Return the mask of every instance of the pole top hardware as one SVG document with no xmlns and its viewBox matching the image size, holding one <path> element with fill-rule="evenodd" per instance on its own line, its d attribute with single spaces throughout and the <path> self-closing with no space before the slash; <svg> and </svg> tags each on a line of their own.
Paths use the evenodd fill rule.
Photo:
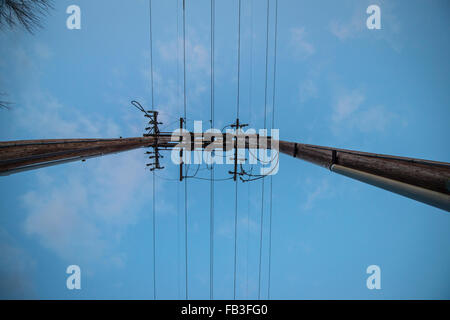
<svg viewBox="0 0 450 320">
<path fill-rule="evenodd" d="M 149 156 L 149 159 L 153 159 L 155 161 L 145 165 L 150 168 L 150 172 L 151 171 L 157 170 L 165 168 L 160 165 L 160 158 L 163 158 L 159 152 L 158 141 L 159 136 L 160 132 L 158 125 L 163 123 L 158 121 L 158 116 L 159 112 L 154 110 L 145 110 L 139 102 L 134 100 L 131 101 L 132 105 L 142 112 L 143 112 L 145 117 L 149 118 L 148 123 L 149 126 L 144 129 L 148 131 L 142 135 L 145 137 L 153 137 L 153 144 L 148 146 L 154 149 L 146 152 Z"/>
</svg>

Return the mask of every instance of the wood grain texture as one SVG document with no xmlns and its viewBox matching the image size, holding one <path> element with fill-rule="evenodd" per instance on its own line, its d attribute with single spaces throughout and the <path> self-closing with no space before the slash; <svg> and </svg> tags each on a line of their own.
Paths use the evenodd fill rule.
<svg viewBox="0 0 450 320">
<path fill-rule="evenodd" d="M 413 185 L 447 194 L 450 194 L 450 164 L 445 162 L 441 162 L 421 159 L 402 157 L 356 151 L 352 150 L 340 149 L 283 141 L 279 141 L 279 148 L 281 152 L 312 163 L 328 168 L 333 164 L 332 156 L 334 149 L 336 157 L 335 163 L 346 167 Z"/>
</svg>

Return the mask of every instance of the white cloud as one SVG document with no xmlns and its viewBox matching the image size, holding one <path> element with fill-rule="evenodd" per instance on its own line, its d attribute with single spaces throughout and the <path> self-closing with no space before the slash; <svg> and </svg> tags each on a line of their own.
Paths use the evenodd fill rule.
<svg viewBox="0 0 450 320">
<path fill-rule="evenodd" d="M 314 45 L 307 41 L 307 34 L 304 27 L 299 27 L 301 28 L 292 28 L 291 31 L 291 45 L 294 49 L 294 53 L 299 57 L 303 58 L 307 58 L 315 53 L 315 49 Z"/>
<path fill-rule="evenodd" d="M 98 262 L 121 267 L 126 263 L 126 255 L 119 247 L 123 235 L 135 224 L 145 218 L 141 214 L 148 214 L 149 210 L 141 210 L 151 203 L 152 179 L 145 166 L 144 151 L 139 149 L 119 154 L 73 163 L 26 173 L 30 178 L 29 186 L 22 195 L 22 205 L 25 209 L 25 218 L 21 224 L 25 233 L 57 256 L 70 263 Z M 22 92 L 22 96 L 17 96 L 15 101 L 21 101 L 4 117 L 11 117 L 10 125 L 1 132 L 5 139 L 36 138 L 118 137 L 126 127 L 136 123 L 134 117 L 119 119 L 121 127 L 111 118 L 104 114 L 86 113 L 79 111 L 88 109 L 75 105 L 71 105 L 59 100 L 42 87 L 37 74 L 43 72 L 39 59 L 46 59 L 53 54 L 43 45 L 37 44 L 26 48 L 18 47 L 8 49 L 8 54 L 15 57 L 10 62 L 14 64 L 12 75 L 16 80 L 25 75 L 28 82 L 18 92 Z M 158 200 L 157 214 L 164 214 L 173 209 L 162 195 Z M 158 180 L 158 186 L 164 196 L 165 183 Z"/>
<path fill-rule="evenodd" d="M 360 92 L 356 90 L 349 93 L 341 95 L 337 98 L 337 102 L 334 104 L 333 109 L 332 120 L 335 122 L 339 122 L 347 118 L 356 111 L 357 111 L 362 103 L 365 99 L 364 95 Z"/>
<path fill-rule="evenodd" d="M 136 224 L 142 218 L 139 214 L 142 208 L 150 203 L 151 199 L 145 196 L 152 193 L 151 175 L 146 172 L 144 162 L 142 150 L 135 150 L 115 156 L 111 155 L 94 160 L 89 160 L 85 163 L 76 163 L 77 168 L 73 168 L 61 177 L 42 175 L 32 190 L 25 193 L 22 198 L 27 214 L 24 224 L 24 230 L 30 236 L 34 237 L 45 247 L 54 252 L 63 259 L 71 263 L 78 261 L 87 261 L 92 259 L 110 262 L 119 267 L 124 265 L 126 256 L 115 247 L 120 243 L 122 234 L 132 225 Z M 158 207 L 158 214 L 164 214 L 172 208 Z M 160 188 L 164 190 L 164 183 L 158 182 Z"/>
<path fill-rule="evenodd" d="M 210 74 L 210 50 L 195 36 L 191 36 L 191 40 L 186 40 L 186 66 L 189 72 Z M 176 39 L 168 42 L 157 42 L 157 49 L 162 59 L 167 62 L 176 63 L 178 58 L 180 65 L 183 61 L 183 38 L 178 38 L 178 44 Z M 177 55 L 177 49 L 179 50 Z"/>
<path fill-rule="evenodd" d="M 329 184 L 327 180 L 324 179 L 314 186 L 311 186 L 311 182 L 308 184 L 310 184 L 309 189 L 313 188 L 313 190 L 308 192 L 305 203 L 302 205 L 302 209 L 305 210 L 311 210 L 314 206 L 317 201 L 321 199 L 325 198 L 329 196 Z"/>
<path fill-rule="evenodd" d="M 233 220 L 229 220 L 223 221 L 216 227 L 216 231 L 217 235 L 225 238 L 232 239 L 233 239 L 235 230 L 234 227 L 234 218 Z M 250 234 L 254 235 L 259 233 L 260 223 L 251 218 L 249 219 L 246 217 L 241 217 L 243 218 L 238 218 L 238 224 L 239 228 L 244 228 L 246 231 L 248 227 L 249 228 Z"/>
<path fill-rule="evenodd" d="M 387 110 L 381 105 L 371 106 L 365 103 L 366 97 L 360 90 L 355 90 L 348 92 L 340 93 L 334 101 L 331 119 L 334 124 L 333 129 L 335 133 L 339 133 L 342 130 L 351 130 L 355 129 L 361 132 L 369 132 L 374 131 L 383 132 L 397 116 L 396 114 Z"/>
<path fill-rule="evenodd" d="M 157 41 L 154 48 L 153 59 L 153 82 L 154 88 L 155 106 L 158 110 L 161 121 L 165 124 L 170 123 L 178 119 L 183 110 L 183 38 L 166 41 Z M 210 51 L 194 30 L 191 30 L 189 40 L 186 40 L 186 72 L 187 100 L 188 108 L 195 104 L 196 108 L 190 108 L 190 112 L 196 112 L 191 117 L 201 116 L 204 103 L 199 103 L 202 98 L 204 98 L 204 93 L 209 89 L 211 69 L 210 66 Z M 147 53 L 144 53 L 145 59 L 148 63 L 142 69 L 141 73 L 144 77 L 145 83 L 150 83 L 151 79 L 150 69 L 149 65 L 150 57 Z M 165 76 L 161 76 L 163 68 Z M 150 106 L 150 101 L 146 104 Z M 139 101 L 145 101 L 145 98 Z"/>
<path fill-rule="evenodd" d="M 330 22 L 330 32 L 341 40 L 346 40 L 354 37 L 364 30 L 365 22 L 364 16 L 357 15 L 353 15 L 353 17 L 347 22 L 343 22 L 335 20 Z"/>
<path fill-rule="evenodd" d="M 181 113 L 183 104 L 182 89 L 182 81 L 180 81 L 180 88 L 177 88 L 177 81 L 170 78 L 166 78 L 161 76 L 158 70 L 154 70 L 154 82 L 155 90 L 157 97 L 156 108 L 158 109 L 159 113 L 160 120 L 165 124 L 172 122 L 178 117 L 178 120 Z M 150 77 L 150 71 L 145 69 L 144 73 L 149 74 L 145 76 L 148 78 Z"/>
<path fill-rule="evenodd" d="M 27 95 L 23 99 L 23 103 L 14 105 L 14 107 L 11 111 L 12 117 L 16 128 L 21 128 L 21 132 L 25 131 L 29 135 L 41 138 L 66 138 L 89 137 L 118 137 L 120 132 L 117 124 L 111 119 L 104 119 L 104 115 L 98 116 L 96 120 L 94 116 L 87 116 L 81 112 L 74 106 L 69 107 L 64 105 L 50 94 L 36 91 Z"/>
<path fill-rule="evenodd" d="M 365 110 L 361 111 L 358 115 L 357 120 L 355 124 L 361 131 L 365 132 L 372 131 L 376 131 L 383 132 L 387 127 L 397 116 L 393 113 L 387 110 L 382 106 L 375 106 Z"/>
<path fill-rule="evenodd" d="M 318 89 L 315 83 L 316 82 L 311 79 L 307 79 L 301 83 L 299 87 L 299 91 L 300 101 L 304 102 L 310 99 L 315 98 L 318 96 Z"/>
<path fill-rule="evenodd" d="M 394 13 L 396 4 L 391 1 L 380 1 L 381 13 L 381 30 L 368 30 L 366 26 L 366 21 L 369 16 L 366 12 L 366 8 L 372 3 L 368 1 L 357 2 L 353 7 L 353 14 L 347 19 L 332 20 L 329 25 L 330 32 L 340 40 L 345 41 L 356 38 L 369 37 L 372 39 L 386 42 L 391 48 L 397 52 L 401 51 L 402 47 L 400 35 L 402 27 L 398 18 Z"/>
</svg>

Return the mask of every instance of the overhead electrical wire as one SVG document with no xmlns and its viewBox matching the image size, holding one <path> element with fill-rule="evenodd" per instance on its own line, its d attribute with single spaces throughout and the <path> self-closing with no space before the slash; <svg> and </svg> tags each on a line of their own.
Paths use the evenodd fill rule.
<svg viewBox="0 0 450 320">
<path fill-rule="evenodd" d="M 187 223 L 188 225 L 187 214 L 187 179 L 184 179 L 185 207 L 185 298 L 188 299 L 188 234 L 188 230 Z M 186 27 L 185 18 L 185 0 L 183 0 L 183 74 L 184 106 L 184 119 L 186 119 L 187 108 L 186 105 L 186 35 L 185 31 Z M 184 121 L 184 125 L 186 129 L 186 121 Z M 186 172 L 186 164 L 184 164 L 184 168 Z"/>
<path fill-rule="evenodd" d="M 207 181 L 215 181 L 213 182 L 227 181 L 233 179 L 233 177 L 221 178 L 214 178 L 214 180 L 211 180 L 211 178 L 207 178 L 201 177 L 191 176 L 190 179 L 195 179 Z M 179 181 L 179 178 L 168 178 L 161 176 L 160 177 L 157 173 L 156 176 L 159 180 L 160 179 L 168 181 Z"/>
<path fill-rule="evenodd" d="M 237 117 L 235 118 L 239 118 L 240 104 L 240 54 L 241 38 L 240 34 L 241 22 L 241 0 L 239 0 L 238 3 L 238 53 L 237 72 Z"/>
<path fill-rule="evenodd" d="M 214 164 L 205 168 L 210 170 L 210 178 L 196 177 L 200 167 L 199 164 L 194 174 L 189 176 L 187 166 L 184 162 L 185 176 L 185 193 L 184 197 L 185 217 L 185 298 L 188 299 L 188 231 L 187 178 L 192 178 L 210 181 L 210 299 L 214 299 L 214 182 L 229 180 L 232 178 L 217 179 L 214 176 Z M 211 0 L 211 103 L 210 118 L 211 128 L 214 128 L 214 47 L 215 11 L 215 0 Z M 258 298 L 261 299 L 262 242 L 264 215 L 264 175 L 256 175 L 245 173 L 241 165 L 242 174 L 246 174 L 253 178 L 244 181 L 252 181 L 262 178 L 262 194 L 260 228 L 259 259 L 258 288 Z M 185 0 L 183 0 L 183 11 L 182 15 L 183 23 L 183 90 L 184 128 L 186 128 L 187 122 L 186 65 L 186 7 Z M 235 186 L 234 251 L 233 296 L 236 300 L 237 264 L 238 189 L 237 180 Z M 237 80 L 237 99 L 236 114 L 238 120 L 240 113 L 240 87 L 241 33 L 241 0 L 238 0 L 238 45 Z M 264 99 L 264 129 L 267 129 L 267 103 L 268 69 L 269 13 L 270 6 L 269 0 L 267 0 L 266 49 Z M 156 211 L 155 195 L 156 185 L 155 172 L 153 172 L 153 271 L 154 299 L 156 299 Z M 151 96 L 152 110 L 154 110 L 153 54 L 152 27 L 152 1 L 149 0 L 150 28 L 150 61 L 151 75 L 150 79 L 152 89 Z M 251 35 L 249 105 L 249 112 L 251 118 L 252 107 L 253 49 L 253 0 L 251 6 Z M 272 129 L 274 124 L 275 96 L 276 55 L 277 19 L 277 2 L 276 0 L 275 17 L 275 30 L 274 79 L 272 111 Z M 272 178 L 271 176 L 270 195 L 271 193 L 270 208 L 269 233 L 269 276 L 268 295 L 270 298 L 271 237 L 272 215 Z M 247 218 L 247 286 L 246 292 L 248 297 L 249 248 L 250 202 L 248 203 Z M 179 0 L 177 6 L 177 94 L 179 98 L 179 43 L 178 39 L 179 29 L 178 21 Z M 179 212 L 179 190 L 178 188 L 177 201 L 177 212 Z M 177 222 L 177 229 L 179 232 L 179 216 Z M 162 179 L 171 180 L 166 178 L 157 176 Z M 180 250 L 178 245 L 178 260 Z M 248 191 L 250 197 L 250 185 Z"/>
<path fill-rule="evenodd" d="M 234 229 L 235 227 L 234 233 L 235 231 L 234 237 L 235 235 L 234 244 L 234 278 L 233 291 L 234 301 L 236 298 L 236 281 L 237 275 L 236 277 L 237 259 L 237 222 L 238 202 L 238 180 L 236 180 L 235 185 L 235 224 Z"/>
<path fill-rule="evenodd" d="M 249 97 L 249 117 L 250 123 L 252 120 L 252 92 L 253 70 L 253 0 L 250 0 L 250 22 L 251 26 L 250 37 L 250 66 Z M 248 300 L 249 284 L 249 254 L 250 232 L 250 190 L 250 184 L 248 184 L 248 197 L 247 220 L 247 237 L 246 260 L 246 297 Z"/>
<path fill-rule="evenodd" d="M 153 211 L 152 220 L 152 224 L 153 232 L 152 230 L 153 242 L 153 299 L 156 300 L 156 238 L 155 234 L 156 228 L 155 226 L 156 206 L 155 198 L 156 194 L 155 190 L 156 188 L 155 172 L 153 170 L 152 175 L 152 195 L 153 199 L 152 206 Z M 150 43 L 150 69 L 151 91 L 151 100 L 152 112 L 154 109 L 154 93 L 153 70 L 153 54 L 152 31 L 152 0 L 149 0 L 149 21 Z"/>
<path fill-rule="evenodd" d="M 177 277 L 178 295 L 178 299 L 182 298 L 181 297 L 181 269 L 180 271 L 181 263 L 181 259 L 180 254 L 181 256 L 180 242 L 181 238 L 180 236 L 181 228 L 180 224 L 181 212 L 180 207 L 181 209 L 180 202 L 180 185 L 181 184 L 177 183 Z M 179 7 L 180 1 L 176 0 L 177 7 L 176 10 L 176 24 L 177 30 L 176 34 L 177 60 L 177 104 L 179 104 L 181 109 L 181 105 L 180 100 L 180 86 L 179 67 L 180 63 L 179 54 L 179 39 Z M 180 179 L 176 178 L 175 181 L 177 181 Z M 176 120 L 178 123 L 179 119 Z M 181 111 L 180 109 L 180 115 Z"/>
<path fill-rule="evenodd" d="M 214 163 L 211 163 L 210 180 L 210 299 L 212 300 L 214 297 L 214 238 Z M 210 101 L 211 99 L 210 120 L 211 128 L 214 128 L 214 34 L 215 12 L 215 0 L 211 0 L 211 94 Z"/>
<path fill-rule="evenodd" d="M 277 58 L 276 60 L 277 54 L 277 27 L 278 5 L 278 0 L 275 0 L 275 23 L 274 46 L 274 60 L 273 83 L 272 106 L 272 129 L 274 128 L 275 112 L 276 85 L 276 72 Z M 272 222 L 273 200 L 273 175 L 270 175 L 270 198 L 269 221 L 269 253 L 268 276 L 268 299 L 270 299 L 271 279 L 271 265 L 272 243 Z"/>
<path fill-rule="evenodd" d="M 258 299 L 262 298 L 261 297 L 261 277 L 262 255 L 263 226 L 264 210 L 264 196 L 265 180 L 263 176 L 262 178 L 261 201 L 261 208 L 260 227 L 259 260 L 258 284 Z M 267 90 L 268 68 L 268 49 L 269 27 L 269 0 L 267 0 L 267 6 L 266 29 L 266 47 L 265 70 L 265 85 L 264 94 L 265 92 L 264 101 L 264 129 L 267 129 L 266 121 L 267 105 Z"/>
<path fill-rule="evenodd" d="M 238 206 L 238 181 L 236 178 L 235 185 L 235 206 L 234 229 L 234 269 L 233 296 L 236 300 L 236 282 L 237 274 L 236 276 L 237 266 L 237 228 Z M 237 119 L 239 119 L 240 97 L 240 45 L 241 39 L 240 35 L 241 21 L 241 0 L 239 0 L 238 3 L 238 59 L 237 82 Z M 236 134 L 240 128 L 236 126 Z M 234 156 L 237 157 L 237 151 Z M 236 143 L 236 149 L 237 147 L 237 140 Z M 235 163 L 237 160 L 235 158 Z"/>
<path fill-rule="evenodd" d="M 267 0 L 267 8 L 266 29 L 266 46 L 265 67 L 265 79 L 264 100 L 264 129 L 267 129 L 266 119 L 267 109 L 267 96 L 268 76 L 268 55 L 269 27 L 269 0 Z"/>
</svg>

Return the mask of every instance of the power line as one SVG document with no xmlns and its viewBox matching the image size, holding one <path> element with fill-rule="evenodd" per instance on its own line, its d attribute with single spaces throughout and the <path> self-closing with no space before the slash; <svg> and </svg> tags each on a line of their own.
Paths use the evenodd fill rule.
<svg viewBox="0 0 450 320">
<path fill-rule="evenodd" d="M 187 226 L 188 222 L 187 217 L 187 179 L 184 179 L 185 203 L 185 296 L 188 300 L 188 234 L 188 230 Z M 183 74 L 184 106 L 184 117 L 186 120 L 186 109 L 187 111 L 186 104 L 186 36 L 185 31 L 186 27 L 185 22 L 185 0 L 183 0 Z M 186 121 L 184 121 L 184 125 L 186 129 Z M 185 171 L 186 173 L 186 164 L 184 164 Z"/>
<path fill-rule="evenodd" d="M 188 245 L 187 240 L 188 242 L 187 231 L 188 231 L 187 224 L 187 179 L 184 179 L 185 201 L 185 295 L 187 300 L 188 298 Z"/>
<path fill-rule="evenodd" d="M 180 193 L 180 185 L 181 184 L 177 183 L 177 276 L 178 296 L 179 300 L 181 297 L 180 268 L 180 260 L 181 262 L 180 253 L 180 240 L 181 240 L 179 235 L 181 230 L 180 221 Z"/>
<path fill-rule="evenodd" d="M 177 182 L 177 274 L 178 294 L 178 298 L 181 299 L 181 274 L 180 269 L 181 265 L 181 261 L 180 252 L 181 254 L 180 241 L 181 240 L 180 233 L 181 229 L 180 222 L 181 218 L 180 209 L 181 208 L 180 203 L 180 186 Z M 176 23 L 177 29 L 176 39 L 177 47 L 177 103 L 180 103 L 180 88 L 179 65 L 180 63 L 179 58 L 179 7 L 180 1 L 178 0 L 176 1 L 177 5 Z M 181 102 L 180 104 L 181 107 Z"/>
<path fill-rule="evenodd" d="M 183 0 L 183 77 L 184 103 L 184 118 L 186 121 L 186 44 L 185 25 L 185 0 Z"/>
<path fill-rule="evenodd" d="M 264 109 L 264 129 L 266 129 L 267 128 L 266 123 L 267 103 L 267 95 L 268 75 L 268 50 L 269 30 L 269 0 L 267 0 L 267 11 L 266 30 L 266 48 L 265 67 L 265 86 Z"/>
<path fill-rule="evenodd" d="M 268 275 L 268 299 L 270 299 L 270 295 L 271 273 L 271 250 L 272 242 L 271 244 L 272 226 L 272 204 L 273 202 L 272 197 L 273 177 L 274 176 L 270 176 L 270 200 L 269 219 L 269 256 Z"/>
<path fill-rule="evenodd" d="M 155 177 L 155 173 L 153 170 L 152 175 L 152 195 L 153 199 L 152 204 L 153 213 L 152 218 L 152 225 L 153 231 L 152 229 L 153 241 L 153 295 L 154 301 L 156 298 L 156 248 L 155 241 L 156 243 L 155 229 L 156 231 L 155 224 L 155 220 L 156 210 L 155 199 L 156 191 L 155 193 L 156 184 Z M 154 93 L 153 70 L 153 60 L 152 29 L 152 0 L 149 0 L 149 20 L 150 42 L 150 68 L 151 90 L 151 98 L 152 112 L 154 109 Z"/>
<path fill-rule="evenodd" d="M 153 223 L 152 221 L 153 229 L 153 270 L 154 294 L 154 299 L 156 299 L 156 244 L 155 246 L 156 242 L 155 230 L 156 232 L 155 223 L 156 210 L 155 199 L 155 193 L 156 185 L 155 174 L 153 170 L 153 176 L 152 174 L 153 180 Z"/>
<path fill-rule="evenodd" d="M 250 182 L 248 185 L 248 193 L 247 202 L 248 200 L 247 209 L 247 241 L 246 260 L 246 297 L 248 300 L 248 294 L 249 288 L 248 284 L 249 268 L 249 252 L 250 232 Z"/>
<path fill-rule="evenodd" d="M 214 163 L 211 164 L 210 179 L 211 179 L 210 184 L 210 299 L 212 300 L 214 296 L 213 288 L 214 278 Z M 214 126 L 214 24 L 215 0 L 211 0 L 211 105 L 210 116 L 211 128 L 215 127 Z"/>
<path fill-rule="evenodd" d="M 235 231 L 234 252 L 234 287 L 233 285 L 234 293 L 234 301 L 236 298 L 236 277 L 237 257 L 237 218 L 238 194 L 238 180 L 236 180 L 235 183 L 235 227 L 234 225 Z"/>
<path fill-rule="evenodd" d="M 262 242 L 263 222 L 264 202 L 264 183 L 265 179 L 263 178 L 262 180 L 261 205 L 260 228 L 260 232 L 259 255 L 259 263 L 258 282 L 258 299 L 260 299 L 260 295 L 261 279 L 261 271 L 262 251 Z"/>
<path fill-rule="evenodd" d="M 251 18 L 250 22 L 251 26 L 250 39 L 250 72 L 249 95 L 249 121 L 252 122 L 252 92 L 253 70 L 253 0 L 250 0 L 250 5 L 251 7 L 250 12 Z M 250 223 L 250 184 L 248 184 L 248 197 L 247 220 L 247 239 L 246 262 L 246 296 L 248 300 L 249 274 L 249 253 L 250 231 L 250 227 L 249 229 Z"/>
<path fill-rule="evenodd" d="M 237 118 L 239 118 L 240 100 L 240 44 L 241 46 L 240 41 L 241 36 L 240 38 L 241 10 L 241 0 L 239 0 L 238 15 L 238 63 L 237 82 Z"/>
<path fill-rule="evenodd" d="M 262 178 L 261 201 L 261 207 L 260 230 L 260 241 L 259 262 L 258 285 L 258 299 L 262 298 L 261 297 L 261 276 L 262 254 L 262 239 L 263 227 L 264 205 L 264 197 L 265 179 L 264 175 Z M 267 0 L 267 6 L 266 29 L 266 47 L 265 70 L 265 88 L 264 93 L 265 91 L 264 104 L 264 129 L 268 128 L 266 124 L 267 104 L 267 90 L 268 68 L 268 48 L 269 26 L 269 0 Z"/>
<path fill-rule="evenodd" d="M 237 258 L 237 232 L 238 200 L 238 181 L 236 178 L 235 185 L 235 206 L 234 233 L 234 273 L 233 292 L 233 296 L 236 300 L 236 280 Z M 238 5 L 238 58 L 237 87 L 238 85 L 237 92 L 237 119 L 239 119 L 240 87 L 240 35 L 241 13 L 241 0 L 239 0 Z M 239 127 L 236 127 L 236 131 L 239 130 Z M 237 157 L 237 150 L 234 156 Z M 236 142 L 236 149 L 237 147 L 237 140 Z M 236 164 L 237 159 L 235 159 Z"/>
<path fill-rule="evenodd" d="M 270 197 L 269 230 L 269 254 L 268 277 L 268 299 L 270 299 L 271 277 L 271 262 L 272 240 L 272 220 L 273 198 L 272 194 L 273 186 L 273 174 L 270 177 Z M 276 76 L 276 72 L 277 40 L 277 26 L 278 4 L 278 0 L 275 0 L 275 24 L 274 47 L 274 75 L 272 101 L 272 129 L 274 128 L 275 110 Z"/>
<path fill-rule="evenodd" d="M 278 6 L 278 0 L 275 0 L 275 21 L 274 42 L 274 73 L 273 78 L 274 76 L 273 84 L 272 105 L 272 128 L 274 128 L 275 110 L 275 100 L 276 94 L 275 96 L 276 90 L 276 76 L 277 56 L 277 26 Z"/>
<path fill-rule="evenodd" d="M 149 0 L 149 13 L 150 19 L 149 23 L 150 39 L 150 67 L 151 71 L 150 75 L 151 81 L 151 86 L 152 90 L 151 94 L 151 98 L 152 112 L 154 109 L 154 91 L 153 72 L 153 53 L 152 34 L 152 0 Z"/>
</svg>

